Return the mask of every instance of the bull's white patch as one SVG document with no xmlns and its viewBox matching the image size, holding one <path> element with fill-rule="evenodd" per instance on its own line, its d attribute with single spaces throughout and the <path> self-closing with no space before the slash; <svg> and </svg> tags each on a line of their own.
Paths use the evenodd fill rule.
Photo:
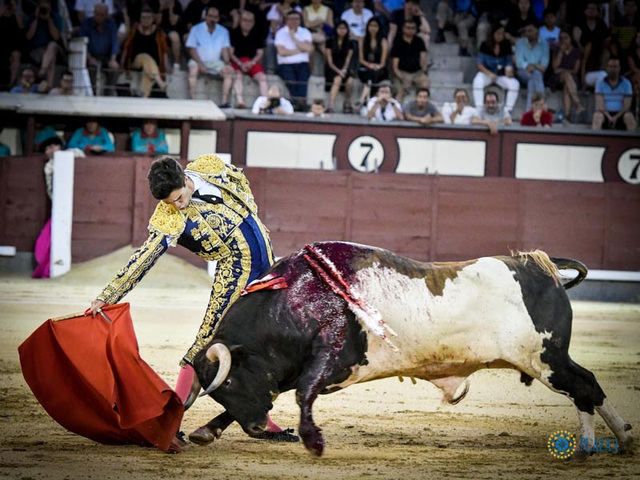
<svg viewBox="0 0 640 480">
<path fill-rule="evenodd" d="M 423 278 L 410 278 L 390 268 L 375 264 L 357 272 L 352 286 L 358 295 L 380 312 L 384 321 L 399 335 L 393 339 L 401 354 L 394 352 L 378 338 L 368 334 L 367 365 L 361 367 L 339 386 L 343 388 L 351 384 L 391 376 L 402 375 L 431 380 L 457 377 L 456 383 L 477 370 L 491 365 L 512 366 L 536 378 L 550 375 L 549 367 L 541 361 L 544 339 L 552 337 L 550 333 L 537 333 L 524 303 L 520 286 L 507 266 L 497 258 L 482 258 L 460 270 L 454 279 L 447 279 L 441 295 L 432 295 Z M 451 381 L 439 384 L 451 387 Z"/>
</svg>

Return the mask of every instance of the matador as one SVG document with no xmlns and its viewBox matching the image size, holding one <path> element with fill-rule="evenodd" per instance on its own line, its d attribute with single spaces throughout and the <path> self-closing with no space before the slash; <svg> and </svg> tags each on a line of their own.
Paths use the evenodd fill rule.
<svg viewBox="0 0 640 480">
<path fill-rule="evenodd" d="M 168 248 L 181 245 L 206 260 L 217 262 L 208 306 L 195 340 L 182 359 L 175 391 L 188 408 L 197 396 L 200 387 L 191 364 L 195 356 L 213 337 L 218 323 L 232 303 L 238 298 L 246 285 L 255 279 L 262 277 L 272 264 L 274 259 L 268 231 L 257 215 L 257 207 L 247 179 L 240 168 L 227 164 L 214 154 L 200 156 L 183 170 L 179 163 L 167 156 L 153 162 L 148 176 L 151 193 L 159 202 L 149 222 L 149 236 L 91 304 L 91 309 L 94 314 L 104 305 L 117 303 L 132 290 Z M 269 421 L 268 430 L 275 434 L 266 438 L 295 442 L 298 438 Z"/>
</svg>

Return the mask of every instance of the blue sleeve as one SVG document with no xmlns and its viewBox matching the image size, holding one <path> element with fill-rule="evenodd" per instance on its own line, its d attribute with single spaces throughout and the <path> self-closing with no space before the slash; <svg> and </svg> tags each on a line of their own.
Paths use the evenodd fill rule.
<svg viewBox="0 0 640 480">
<path fill-rule="evenodd" d="M 164 131 L 158 131 L 159 135 L 158 140 L 156 147 L 156 153 L 161 154 L 167 154 L 168 152 L 168 145 L 166 139 L 166 137 Z"/>
<path fill-rule="evenodd" d="M 541 64 L 545 69 L 548 67 L 549 63 L 549 46 L 547 42 L 542 42 L 542 47 Z"/>
<path fill-rule="evenodd" d="M 516 67 L 519 68 L 526 68 L 527 66 L 526 62 L 525 62 L 522 50 L 522 43 L 519 39 L 516 43 L 515 50 L 515 57 Z"/>
<path fill-rule="evenodd" d="M 74 132 L 67 145 L 67 148 L 76 148 L 83 149 L 84 147 L 84 142 L 82 139 L 82 128 L 79 128 Z"/>
<path fill-rule="evenodd" d="M 623 95 L 626 96 L 631 96 L 633 95 L 633 91 L 631 83 L 627 78 L 621 77 L 621 79 L 623 83 Z"/>
<path fill-rule="evenodd" d="M 140 130 L 136 130 L 132 133 L 131 142 L 131 150 L 136 153 L 147 153 L 147 149 L 145 144 L 142 141 L 140 133 Z"/>
<path fill-rule="evenodd" d="M 115 57 L 117 54 L 119 50 L 118 38 L 117 33 L 117 28 L 115 23 L 111 19 L 110 23 L 111 31 L 111 55 Z"/>
<path fill-rule="evenodd" d="M 101 144 L 107 152 L 114 152 L 115 150 L 115 146 L 110 137 L 107 130 L 105 128 L 101 127 L 100 136 L 101 136 L 100 140 Z"/>
<path fill-rule="evenodd" d="M 595 89 L 595 93 L 598 94 L 604 94 L 604 80 L 599 80 L 596 84 Z"/>
</svg>

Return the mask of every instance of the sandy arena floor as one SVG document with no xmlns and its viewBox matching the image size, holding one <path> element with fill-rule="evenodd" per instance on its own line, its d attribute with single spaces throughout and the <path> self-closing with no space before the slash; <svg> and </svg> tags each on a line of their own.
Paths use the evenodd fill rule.
<svg viewBox="0 0 640 480">
<path fill-rule="evenodd" d="M 168 455 L 150 448 L 103 446 L 65 431 L 48 416 L 33 397 L 20 372 L 16 347 L 46 318 L 83 310 L 130 254 L 130 249 L 123 249 L 108 256 L 78 266 L 62 279 L 37 281 L 21 276 L 0 276 L 0 429 L 0 477 L 15 479 L 140 479 L 144 480 L 208 478 L 340 479 L 509 478 L 640 478 L 640 455 L 596 454 L 585 462 L 555 460 L 546 449 L 547 437 L 556 430 L 577 431 L 577 412 L 568 400 L 536 382 L 529 389 L 520 383 L 518 374 L 511 371 L 483 371 L 471 376 L 471 391 L 459 406 L 442 406 L 438 389 L 425 381 L 414 385 L 394 379 L 353 386 L 343 391 L 320 398 L 315 405 L 315 420 L 323 429 L 327 446 L 324 458 L 314 458 L 299 444 L 272 443 L 250 439 L 234 424 L 218 442 L 206 447 L 194 446 L 181 455 Z M 209 290 L 207 274 L 171 256 L 165 256 L 129 298 L 142 356 L 173 386 L 179 358 L 191 343 L 207 302 Z M 635 426 L 636 438 L 640 437 L 640 306 L 576 302 L 571 354 L 574 360 L 593 371 L 610 399 L 624 418 Z M 182 429 L 189 432 L 222 411 L 210 398 L 199 400 L 186 415 Z M 283 426 L 297 427 L 298 410 L 291 391 L 278 399 L 272 416 Z M 596 434 L 601 437 L 613 436 L 598 417 Z"/>
</svg>

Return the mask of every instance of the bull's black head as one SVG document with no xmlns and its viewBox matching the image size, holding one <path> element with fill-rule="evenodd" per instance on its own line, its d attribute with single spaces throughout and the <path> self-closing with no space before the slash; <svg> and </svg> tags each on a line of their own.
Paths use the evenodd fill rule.
<svg viewBox="0 0 640 480">
<path fill-rule="evenodd" d="M 194 360 L 194 366 L 205 394 L 209 395 L 224 407 L 229 413 L 241 426 L 247 434 L 254 436 L 259 435 L 267 424 L 267 415 L 272 406 L 272 393 L 276 388 L 270 380 L 270 375 L 263 360 L 258 356 L 247 351 L 245 347 L 239 346 L 228 347 L 223 343 L 217 342 L 212 344 L 201 352 Z"/>
</svg>

